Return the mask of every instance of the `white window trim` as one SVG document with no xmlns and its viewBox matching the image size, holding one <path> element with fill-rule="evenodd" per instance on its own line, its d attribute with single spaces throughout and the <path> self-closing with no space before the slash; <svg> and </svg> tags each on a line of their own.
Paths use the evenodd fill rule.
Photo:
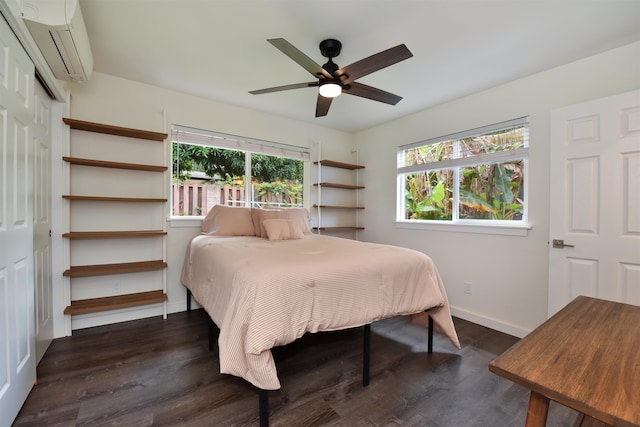
<svg viewBox="0 0 640 427">
<path fill-rule="evenodd" d="M 394 223 L 396 228 L 469 233 L 516 236 L 528 236 L 528 230 L 533 229 L 528 220 L 529 204 L 529 178 L 525 180 L 523 191 L 526 202 L 522 220 L 518 221 L 484 220 L 476 219 L 459 219 L 448 221 L 426 220 L 411 220 L 401 219 L 404 215 L 404 184 L 403 175 L 408 173 L 446 169 L 455 169 L 457 178 L 458 168 L 462 166 L 473 166 L 488 163 L 500 163 L 515 160 L 524 159 L 525 176 L 528 177 L 528 164 L 529 146 L 516 149 L 494 153 L 483 154 L 469 158 L 458 158 L 437 162 L 437 167 L 430 168 L 424 164 L 404 167 L 397 167 L 396 218 Z M 519 118 L 443 136 L 400 146 L 397 150 L 399 161 L 403 152 L 408 149 L 418 147 L 449 140 L 461 139 L 485 133 L 522 125 L 529 126 L 529 117 Z M 454 210 L 458 211 L 458 186 L 454 190 Z"/>
<path fill-rule="evenodd" d="M 504 129 L 521 125 L 529 125 L 528 115 L 520 118 L 505 121 L 493 124 L 450 134 L 438 137 L 420 141 L 404 145 L 398 147 L 398 151 L 399 151 L 431 144 L 448 140 L 461 139 L 489 132 L 493 132 Z"/>
<path fill-rule="evenodd" d="M 481 154 L 471 157 L 458 158 L 440 161 L 436 163 L 432 163 L 433 167 L 429 167 L 428 164 L 421 164 L 398 168 L 396 173 L 408 173 L 446 169 L 451 169 L 460 167 L 471 166 L 493 163 L 503 163 L 514 160 L 524 159 L 528 158 L 529 150 L 528 146 L 516 149 L 494 153 Z"/>
<path fill-rule="evenodd" d="M 455 221 L 446 221 L 412 220 L 395 221 L 395 227 L 402 229 L 411 229 L 435 231 L 452 232 L 499 235 L 527 237 L 529 231 L 533 227 L 529 224 L 524 223 L 512 224 L 506 224 L 502 221 L 491 221 L 491 223 L 479 224 L 476 222 L 471 223 L 465 220 Z"/>
<path fill-rule="evenodd" d="M 291 158 L 299 160 L 310 160 L 310 148 L 296 146 L 263 140 L 204 130 L 177 125 L 172 126 L 171 140 L 181 143 L 194 144 L 261 154 L 265 154 L 274 156 Z"/>
<path fill-rule="evenodd" d="M 167 219 L 168 226 L 171 228 L 201 228 L 204 216 L 172 216 Z"/>
</svg>

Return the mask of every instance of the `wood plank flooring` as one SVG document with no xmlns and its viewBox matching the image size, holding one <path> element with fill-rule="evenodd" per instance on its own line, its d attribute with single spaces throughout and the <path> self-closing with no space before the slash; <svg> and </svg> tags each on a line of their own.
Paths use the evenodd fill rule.
<svg viewBox="0 0 640 427">
<path fill-rule="evenodd" d="M 444 336 L 434 334 L 434 354 L 426 354 L 427 332 L 423 326 L 412 324 L 406 316 L 373 323 L 371 338 L 371 384 L 366 388 L 361 385 L 362 329 L 307 335 L 296 342 L 274 351 L 282 389 L 270 393 L 271 426 L 386 426 L 479 427 L 524 426 L 528 402 L 528 391 L 487 371 L 489 361 L 515 343 L 518 339 L 459 319 L 454 319 L 463 348 L 457 351 Z M 258 426 L 258 401 L 256 389 L 242 379 L 219 373 L 217 350 L 208 352 L 208 318 L 202 310 L 169 315 L 168 319 L 152 318 L 75 331 L 73 336 L 54 340 L 38 367 L 38 381 L 13 426 Z M 578 413 L 552 402 L 547 426 L 573 426 Z"/>
</svg>

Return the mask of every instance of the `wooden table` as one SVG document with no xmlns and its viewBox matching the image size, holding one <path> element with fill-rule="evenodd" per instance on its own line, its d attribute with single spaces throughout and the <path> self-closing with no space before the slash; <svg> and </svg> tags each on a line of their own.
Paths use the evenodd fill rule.
<svg viewBox="0 0 640 427">
<path fill-rule="evenodd" d="M 640 307 L 636 306 L 580 296 L 528 335 L 490 363 L 489 370 L 531 390 L 526 427 L 545 426 L 550 399 L 613 426 L 640 426 Z"/>
</svg>

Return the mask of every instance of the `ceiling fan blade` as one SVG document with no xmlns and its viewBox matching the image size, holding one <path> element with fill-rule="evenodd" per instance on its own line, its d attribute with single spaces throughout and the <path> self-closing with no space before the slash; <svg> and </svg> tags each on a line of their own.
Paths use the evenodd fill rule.
<svg viewBox="0 0 640 427">
<path fill-rule="evenodd" d="M 306 83 L 302 83 L 292 84 L 275 87 L 268 88 L 257 90 L 250 91 L 249 93 L 255 95 L 275 92 L 288 90 L 295 89 L 311 87 L 318 86 L 319 82 L 308 82 Z"/>
<path fill-rule="evenodd" d="M 358 82 L 352 82 L 349 87 L 343 89 L 343 93 L 361 97 L 392 105 L 396 105 L 403 98 L 399 96 Z"/>
<path fill-rule="evenodd" d="M 318 93 L 316 109 L 316 113 L 315 118 L 325 116 L 327 115 L 332 102 L 333 98 L 324 97 L 319 94 Z"/>
<path fill-rule="evenodd" d="M 268 39 L 267 41 L 305 69 L 315 77 L 323 76 L 327 78 L 332 78 L 332 76 L 318 64 L 286 40 L 283 38 L 278 38 L 274 39 Z"/>
<path fill-rule="evenodd" d="M 350 84 L 357 79 L 394 64 L 414 56 L 405 45 L 401 44 L 363 59 L 339 69 L 336 73 L 338 76 L 347 75 L 343 83 Z"/>
</svg>

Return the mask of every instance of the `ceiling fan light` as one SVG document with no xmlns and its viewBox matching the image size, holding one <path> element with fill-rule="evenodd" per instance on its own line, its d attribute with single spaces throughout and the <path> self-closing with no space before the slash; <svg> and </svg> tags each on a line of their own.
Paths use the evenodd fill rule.
<svg viewBox="0 0 640 427">
<path fill-rule="evenodd" d="M 341 94 L 342 90 L 341 86 L 337 84 L 332 82 L 328 82 L 323 84 L 319 86 L 319 94 L 324 97 L 331 98 L 336 97 Z"/>
</svg>

